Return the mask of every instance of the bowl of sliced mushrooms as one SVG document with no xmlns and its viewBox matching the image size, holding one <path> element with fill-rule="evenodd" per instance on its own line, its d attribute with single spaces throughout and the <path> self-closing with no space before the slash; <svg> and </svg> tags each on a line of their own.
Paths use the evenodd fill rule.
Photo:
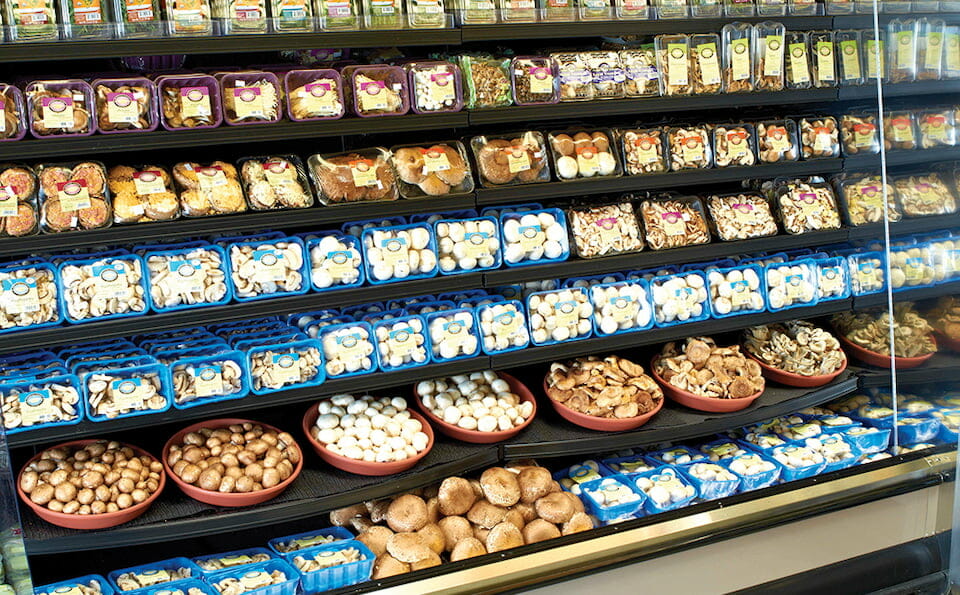
<svg viewBox="0 0 960 595">
<path fill-rule="evenodd" d="M 773 324 L 752 327 L 744 331 L 742 344 L 744 353 L 759 364 L 765 378 L 785 385 L 799 387 L 815 387 L 824 385 L 832 381 L 847 368 L 847 358 L 836 337 L 825 330 L 805 321 L 790 321 L 780 324 Z"/>
<path fill-rule="evenodd" d="M 930 359 L 937 350 L 937 344 L 930 325 L 913 307 L 912 303 L 906 302 L 895 305 L 892 320 L 888 311 L 854 312 L 847 312 L 834 315 L 832 322 L 834 327 L 839 333 L 838 337 L 845 350 L 856 359 L 865 363 L 882 368 L 908 369 L 920 366 Z M 893 354 L 890 347 L 890 324 L 893 324 Z"/>
</svg>

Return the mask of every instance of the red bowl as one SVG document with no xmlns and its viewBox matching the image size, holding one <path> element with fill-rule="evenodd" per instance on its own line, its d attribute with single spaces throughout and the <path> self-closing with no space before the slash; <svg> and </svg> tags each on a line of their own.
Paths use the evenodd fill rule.
<svg viewBox="0 0 960 595">
<path fill-rule="evenodd" d="M 217 506 L 228 507 L 236 507 L 249 506 L 265 502 L 279 495 L 293 483 L 302 471 L 303 463 L 303 449 L 296 445 L 302 454 L 290 477 L 274 487 L 255 492 L 243 493 L 223 493 L 203 489 L 187 483 L 177 476 L 167 462 L 169 453 L 173 445 L 182 443 L 184 436 L 189 433 L 198 431 L 203 428 L 217 429 L 235 424 L 252 423 L 279 433 L 279 429 L 256 421 L 230 418 L 205 421 L 192 425 L 173 435 L 164 446 L 163 455 L 163 466 L 171 478 L 186 495 L 198 501 Z"/>
<path fill-rule="evenodd" d="M 311 429 L 320 415 L 316 405 L 310 407 L 302 421 L 302 428 L 313 450 L 326 462 L 330 465 L 348 472 L 368 476 L 382 476 L 394 474 L 410 469 L 426 456 L 432 450 L 434 443 L 434 433 L 430 425 L 425 418 L 415 411 L 409 409 L 411 417 L 422 424 L 424 433 L 428 436 L 428 444 L 426 448 L 415 456 L 401 461 L 383 462 L 370 462 L 348 458 L 334 453 L 329 450 L 320 442 L 312 437 Z"/>
<path fill-rule="evenodd" d="M 855 358 L 863 362 L 874 366 L 888 369 L 891 368 L 891 360 L 890 356 L 866 349 L 854 343 L 841 334 L 838 334 L 838 338 L 845 349 Z M 935 353 L 931 353 L 926 355 L 915 357 L 893 357 L 896 369 L 906 369 L 918 367 L 930 359 Z M 936 346 L 936 341 L 931 334 L 931 338 Z"/>
<path fill-rule="evenodd" d="M 934 334 L 938 347 L 945 347 L 955 352 L 960 352 L 960 340 L 950 338 L 937 330 Z"/>
<path fill-rule="evenodd" d="M 662 409 L 665 399 L 661 398 L 653 410 L 635 417 L 625 419 L 605 418 L 584 414 L 574 410 L 549 397 L 547 381 L 545 377 L 543 384 L 544 392 L 558 414 L 569 422 L 584 428 L 600 431 L 615 432 L 631 430 L 641 427 Z"/>
<path fill-rule="evenodd" d="M 509 430 L 492 432 L 484 432 L 464 429 L 446 422 L 436 416 L 426 407 L 422 404 L 419 393 L 414 385 L 414 396 L 417 404 L 426 418 L 442 433 L 452 438 L 466 442 L 478 444 L 489 444 L 508 439 L 518 434 L 532 422 L 536 415 L 537 405 L 535 397 L 527 387 L 511 375 L 501 372 L 497 372 L 498 376 L 507 382 L 512 392 L 519 396 L 521 403 L 529 401 L 533 404 L 533 410 L 531 415 L 524 423 Z"/>
<path fill-rule="evenodd" d="M 678 403 L 692 409 L 707 412 L 722 413 L 739 411 L 746 408 L 763 394 L 762 390 L 752 395 L 737 399 L 723 399 L 704 397 L 675 387 L 663 379 L 656 371 L 656 363 L 659 358 L 659 355 L 652 360 L 650 372 L 653 377 L 661 386 L 666 396 Z"/>
<path fill-rule="evenodd" d="M 776 368 L 762 361 L 744 348 L 740 350 L 746 354 L 749 358 L 757 362 L 761 368 L 763 376 L 770 380 L 774 381 L 787 386 L 800 387 L 818 387 L 827 384 L 832 381 L 846 369 L 848 364 L 848 361 L 844 353 L 844 361 L 842 367 L 834 373 L 823 375 L 807 376 L 789 372 Z"/>
<path fill-rule="evenodd" d="M 17 482 L 17 491 L 22 501 L 36 513 L 39 517 L 52 524 L 66 528 L 84 530 L 104 529 L 114 527 L 130 521 L 144 514 L 161 493 L 166 485 L 166 473 L 161 472 L 158 489 L 145 501 L 120 511 L 96 515 L 92 514 L 88 515 L 68 514 L 56 512 L 32 502 L 29 497 L 20 487 L 20 479 L 28 466 L 39 459 L 42 453 L 38 454 L 30 459 L 19 474 Z M 66 442 L 51 448 L 76 447 L 82 447 L 98 441 L 94 439 Z M 132 445 L 123 445 L 130 446 L 139 457 L 145 455 L 155 460 L 157 459 L 147 451 Z"/>
</svg>

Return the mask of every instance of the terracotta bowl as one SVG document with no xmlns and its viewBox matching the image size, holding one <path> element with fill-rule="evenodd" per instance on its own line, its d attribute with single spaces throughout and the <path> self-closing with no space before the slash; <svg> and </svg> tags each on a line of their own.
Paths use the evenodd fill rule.
<svg viewBox="0 0 960 595">
<path fill-rule="evenodd" d="M 787 386 L 808 388 L 822 386 L 832 381 L 847 369 L 848 361 L 845 355 L 842 367 L 834 373 L 823 375 L 807 376 L 789 372 L 776 368 L 762 361 L 749 352 L 745 348 L 740 351 L 746 354 L 749 358 L 757 362 L 761 368 L 763 376 L 768 379 Z"/>
<path fill-rule="evenodd" d="M 838 339 L 846 351 L 856 359 L 865 363 L 882 368 L 891 368 L 891 360 L 890 356 L 866 349 L 854 343 L 842 335 L 838 335 Z M 914 368 L 922 365 L 934 355 L 935 352 L 926 355 L 915 357 L 893 357 L 896 369 L 905 369 Z M 931 340 L 937 341 L 931 336 Z"/>
<path fill-rule="evenodd" d="M 545 377 L 543 384 L 544 392 L 558 414 L 569 422 L 584 428 L 600 431 L 613 432 L 627 431 L 641 427 L 662 409 L 665 399 L 661 398 L 653 410 L 635 417 L 623 419 L 597 417 L 578 412 L 549 397 L 547 381 Z"/>
<path fill-rule="evenodd" d="M 690 392 L 675 387 L 663 379 L 656 371 L 657 356 L 652 360 L 650 372 L 653 377 L 662 388 L 666 396 L 676 402 L 689 408 L 705 412 L 722 413 L 739 411 L 746 408 L 763 394 L 763 390 L 747 397 L 736 399 L 720 399 L 700 396 Z"/>
<path fill-rule="evenodd" d="M 535 397 L 527 387 L 511 375 L 501 372 L 497 372 L 498 376 L 507 382 L 511 391 L 520 397 L 521 402 L 531 402 L 533 406 L 533 411 L 531 415 L 524 423 L 509 430 L 492 432 L 482 432 L 474 430 L 467 430 L 446 422 L 432 413 L 427 407 L 423 406 L 419 395 L 414 386 L 414 395 L 417 405 L 421 410 L 423 414 L 441 433 L 455 439 L 470 443 L 483 444 L 494 443 L 508 439 L 518 434 L 531 423 L 536 416 L 537 406 Z"/>
<path fill-rule="evenodd" d="M 223 493 L 203 489 L 185 482 L 177 476 L 167 462 L 169 453 L 173 445 L 182 443 L 184 436 L 189 433 L 198 431 L 203 428 L 217 429 L 236 424 L 251 423 L 259 425 L 265 429 L 281 433 L 279 429 L 256 421 L 241 419 L 217 419 L 198 423 L 185 428 L 170 438 L 164 447 L 163 454 L 163 465 L 170 477 L 185 494 L 198 501 L 217 506 L 230 507 L 239 507 L 255 505 L 265 502 L 279 495 L 293 483 L 302 471 L 303 465 L 303 450 L 297 445 L 301 452 L 301 456 L 290 477 L 274 487 L 254 492 L 244 493 Z"/>
<path fill-rule="evenodd" d="M 313 438 L 311 430 L 319 416 L 319 412 L 316 405 L 310 407 L 302 421 L 302 428 L 313 450 L 326 462 L 330 465 L 348 472 L 368 476 L 382 476 L 394 474 L 410 469 L 426 456 L 432 450 L 434 443 L 434 433 L 431 426 L 424 417 L 415 411 L 408 409 L 412 418 L 420 422 L 423 427 L 422 431 L 428 436 L 428 443 L 426 448 L 415 456 L 401 461 L 381 462 L 370 462 L 349 458 L 333 453 L 320 442 Z"/>
<path fill-rule="evenodd" d="M 60 512 L 56 512 L 32 502 L 29 497 L 20 487 L 20 479 L 28 466 L 39 459 L 42 453 L 37 453 L 24 467 L 21 471 L 17 482 L 17 491 L 22 501 L 41 518 L 50 523 L 65 528 L 84 530 L 104 529 L 117 526 L 130 521 L 145 513 L 162 492 L 166 484 L 166 473 L 161 472 L 158 489 L 145 501 L 120 511 L 95 515 L 64 514 Z M 100 441 L 94 439 L 66 442 L 50 448 L 81 447 Z M 157 460 L 154 456 L 142 449 L 125 443 L 139 456 L 148 456 L 152 459 Z"/>
</svg>

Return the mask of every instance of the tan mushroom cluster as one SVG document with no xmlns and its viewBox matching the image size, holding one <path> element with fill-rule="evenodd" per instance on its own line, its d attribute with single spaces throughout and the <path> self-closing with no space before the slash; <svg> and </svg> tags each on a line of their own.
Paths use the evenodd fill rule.
<svg viewBox="0 0 960 595">
<path fill-rule="evenodd" d="M 602 358 L 591 356 L 563 364 L 553 362 L 547 380 L 547 393 L 550 398 L 580 413 L 597 417 L 621 419 L 631 418 L 654 410 L 663 399 L 663 394 L 660 388 L 638 363 L 616 356 Z"/>
<path fill-rule="evenodd" d="M 909 302 L 895 304 L 892 320 L 888 311 L 858 312 L 847 312 L 835 314 L 832 319 L 834 327 L 853 343 L 871 351 L 885 355 L 890 355 L 890 342 L 889 327 L 893 325 L 895 357 L 918 357 L 935 352 L 938 348 L 931 335 L 933 328 L 914 308 L 913 304 Z"/>
<path fill-rule="evenodd" d="M 453 562 L 593 529 L 595 521 L 586 514 L 579 497 L 563 491 L 547 469 L 530 462 L 487 469 L 478 479 L 451 477 L 436 485 L 388 499 L 366 502 L 331 512 L 332 524 L 353 528 L 358 534 L 357 538 L 377 556 L 372 576 L 374 580 L 440 565 L 446 561 Z"/>
<path fill-rule="evenodd" d="M 723 399 L 735 399 L 748 397 L 764 390 L 764 382 L 759 364 L 741 354 L 739 346 L 719 347 L 711 337 L 691 337 L 680 343 L 671 342 L 666 344 L 654 364 L 657 374 L 674 387 L 705 397 Z"/>
<path fill-rule="evenodd" d="M 960 340 L 960 299 L 954 296 L 943 296 L 938 301 L 935 307 L 927 313 L 926 318 L 933 328 L 950 339 L 955 340 Z"/>
<path fill-rule="evenodd" d="M 743 345 L 746 351 L 764 363 L 780 370 L 804 376 L 814 376 L 832 374 L 844 365 L 846 358 L 837 339 L 827 331 L 805 321 L 789 321 L 782 324 L 773 324 L 752 327 L 744 331 Z"/>
</svg>

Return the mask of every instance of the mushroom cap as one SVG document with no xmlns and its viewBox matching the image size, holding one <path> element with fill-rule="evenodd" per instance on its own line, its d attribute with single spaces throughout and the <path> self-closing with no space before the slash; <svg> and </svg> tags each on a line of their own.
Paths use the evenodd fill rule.
<svg viewBox="0 0 960 595">
<path fill-rule="evenodd" d="M 410 566 L 396 559 L 389 554 L 385 553 L 376 558 L 372 574 L 372 579 L 380 579 L 405 573 L 410 572 Z"/>
<path fill-rule="evenodd" d="M 561 531 L 553 524 L 543 519 L 535 519 L 526 525 L 522 530 L 522 534 L 525 544 L 531 544 L 541 542 L 561 536 Z"/>
<path fill-rule="evenodd" d="M 458 542 L 456 546 L 452 551 L 450 555 L 450 561 L 453 562 L 483 555 L 487 553 L 486 549 L 482 542 L 472 537 L 468 537 Z"/>
<path fill-rule="evenodd" d="M 365 531 L 359 534 L 356 539 L 368 547 L 375 555 L 380 556 L 386 552 L 386 545 L 388 540 L 394 533 L 387 527 L 377 525 L 369 528 Z"/>
<path fill-rule="evenodd" d="M 442 561 L 440 557 L 436 552 L 430 551 L 429 556 L 411 564 L 411 570 L 415 571 L 441 565 Z"/>
<path fill-rule="evenodd" d="M 521 493 L 517 475 L 501 467 L 493 467 L 483 472 L 480 481 L 486 499 L 493 504 L 500 506 L 512 506 L 520 500 Z"/>
<path fill-rule="evenodd" d="M 485 543 L 487 551 L 491 553 L 517 547 L 524 545 L 523 537 L 520 530 L 514 524 L 505 521 L 497 525 L 491 529 L 486 538 Z"/>
<path fill-rule="evenodd" d="M 482 528 L 489 529 L 502 521 L 508 511 L 505 508 L 494 505 L 485 500 L 480 500 L 473 505 L 467 514 L 467 519 L 472 523 Z"/>
<path fill-rule="evenodd" d="M 445 551 L 452 551 L 457 543 L 464 539 L 473 537 L 473 530 L 470 522 L 465 518 L 461 516 L 448 516 L 439 521 L 438 526 L 443 534 L 445 541 L 444 547 Z"/>
<path fill-rule="evenodd" d="M 576 511 L 573 504 L 563 492 L 556 492 L 547 495 L 539 499 L 535 504 L 536 511 L 539 517 L 549 522 L 558 524 L 567 522 L 573 515 Z"/>
<path fill-rule="evenodd" d="M 396 533 L 387 540 L 386 547 L 389 554 L 401 562 L 412 563 L 426 558 L 433 552 L 426 544 L 424 539 L 419 533 Z"/>
<path fill-rule="evenodd" d="M 546 468 L 540 467 L 525 467 L 518 474 L 518 480 L 521 496 L 520 501 L 526 503 L 532 503 L 551 492 L 553 479 L 550 473 Z"/>
<path fill-rule="evenodd" d="M 477 498 L 472 486 L 468 480 L 458 477 L 451 477 L 444 480 L 440 485 L 438 498 L 439 500 L 439 509 L 442 514 L 448 516 L 466 514 L 475 503 Z"/>
<path fill-rule="evenodd" d="M 409 494 L 399 497 L 390 503 L 386 515 L 386 520 L 390 528 L 397 532 L 416 532 L 428 523 L 428 512 L 426 504 L 422 498 Z"/>
<path fill-rule="evenodd" d="M 438 525 L 430 522 L 417 532 L 423 539 L 424 543 L 434 552 L 438 554 L 442 553 L 445 548 L 445 535 Z"/>
<path fill-rule="evenodd" d="M 569 520 L 563 524 L 562 531 L 563 536 L 590 530 L 594 528 L 594 522 L 590 516 L 583 512 L 576 512 Z"/>
</svg>

